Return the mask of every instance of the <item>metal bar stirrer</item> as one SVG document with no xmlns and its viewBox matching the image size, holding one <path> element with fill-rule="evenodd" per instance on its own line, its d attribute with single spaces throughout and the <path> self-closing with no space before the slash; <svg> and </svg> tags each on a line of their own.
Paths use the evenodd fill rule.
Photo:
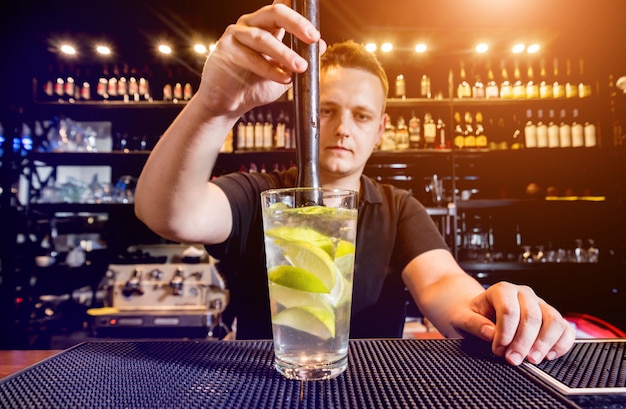
<svg viewBox="0 0 626 409">
<path fill-rule="evenodd" d="M 292 37 L 292 48 L 308 62 L 308 68 L 303 74 L 295 74 L 294 89 L 295 112 L 296 148 L 296 161 L 298 170 L 296 183 L 296 187 L 307 187 L 320 188 L 318 163 L 319 153 L 319 42 L 308 45 L 300 41 L 296 37 Z M 293 5 L 295 10 L 312 22 L 317 29 L 319 29 L 319 0 L 294 0 Z M 323 205 L 321 194 L 318 190 L 312 190 L 295 199 L 298 206 Z"/>
</svg>

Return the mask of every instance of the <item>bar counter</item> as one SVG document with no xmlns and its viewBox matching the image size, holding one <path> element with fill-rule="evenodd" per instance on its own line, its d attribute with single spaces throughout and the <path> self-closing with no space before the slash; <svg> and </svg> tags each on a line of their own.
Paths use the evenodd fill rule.
<svg viewBox="0 0 626 409">
<path fill-rule="evenodd" d="M 441 339 L 419 340 L 350 340 L 349 366 L 346 372 L 332 380 L 304 382 L 289 380 L 279 375 L 273 366 L 273 346 L 271 341 L 109 341 L 85 342 L 60 352 L 7 353 L 6 369 L 49 355 L 44 359 L 0 380 L 0 408 L 65 408 L 69 407 L 136 408 L 140 407 L 163 408 L 196 407 L 201 408 L 398 408 L 402 407 L 455 409 L 470 408 L 499 409 L 624 408 L 626 395 L 617 395 L 607 400 L 589 396 L 584 399 L 572 399 L 549 387 L 524 367 L 513 367 L 493 355 L 485 344 L 470 340 Z M 607 382 L 606 372 L 618 373 L 608 381 L 624 388 L 624 340 L 604 345 L 578 345 L 572 356 L 557 360 L 556 371 L 574 374 L 574 378 L 580 378 L 576 368 L 589 366 L 588 362 L 613 362 L 612 367 L 594 369 L 602 373 L 602 384 Z M 585 382 L 592 381 L 596 387 L 599 380 L 582 373 Z"/>
</svg>

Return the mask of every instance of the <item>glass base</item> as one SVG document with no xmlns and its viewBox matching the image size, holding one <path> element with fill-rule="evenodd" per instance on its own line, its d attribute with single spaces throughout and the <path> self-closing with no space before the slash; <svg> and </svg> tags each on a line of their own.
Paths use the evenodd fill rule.
<svg viewBox="0 0 626 409">
<path fill-rule="evenodd" d="M 297 380 L 307 381 L 314 380 L 323 380 L 335 378 L 346 370 L 348 365 L 348 357 L 346 356 L 339 360 L 331 363 L 308 364 L 300 365 L 280 360 L 279 358 L 275 358 L 274 365 L 277 371 L 287 378 Z"/>
</svg>

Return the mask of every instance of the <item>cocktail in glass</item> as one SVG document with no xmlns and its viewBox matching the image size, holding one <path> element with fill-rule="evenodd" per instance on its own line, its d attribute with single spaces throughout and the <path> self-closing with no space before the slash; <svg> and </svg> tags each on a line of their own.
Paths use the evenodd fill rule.
<svg viewBox="0 0 626 409">
<path fill-rule="evenodd" d="M 262 192 L 262 204 L 269 289 L 273 331 L 276 370 L 288 378 L 304 380 L 329 379 L 337 376 L 347 369 L 347 360 L 357 218 L 358 193 L 350 190 L 313 188 L 288 188 Z M 324 205 L 300 205 L 300 198 L 314 192 Z"/>
</svg>

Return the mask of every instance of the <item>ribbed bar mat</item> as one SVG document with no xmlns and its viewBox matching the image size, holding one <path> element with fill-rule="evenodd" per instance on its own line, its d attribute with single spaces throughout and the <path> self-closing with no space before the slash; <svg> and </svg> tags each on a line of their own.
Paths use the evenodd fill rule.
<svg viewBox="0 0 626 409">
<path fill-rule="evenodd" d="M 285 379 L 273 369 L 273 347 L 271 341 L 205 341 L 87 342 L 76 346 L 0 381 L 0 408 L 210 408 L 282 408 L 342 408 L 517 409 L 554 409 L 579 407 L 536 382 L 518 368 L 509 366 L 486 350 L 459 340 L 351 340 L 348 370 L 337 378 L 325 381 L 302 382 Z"/>
</svg>

